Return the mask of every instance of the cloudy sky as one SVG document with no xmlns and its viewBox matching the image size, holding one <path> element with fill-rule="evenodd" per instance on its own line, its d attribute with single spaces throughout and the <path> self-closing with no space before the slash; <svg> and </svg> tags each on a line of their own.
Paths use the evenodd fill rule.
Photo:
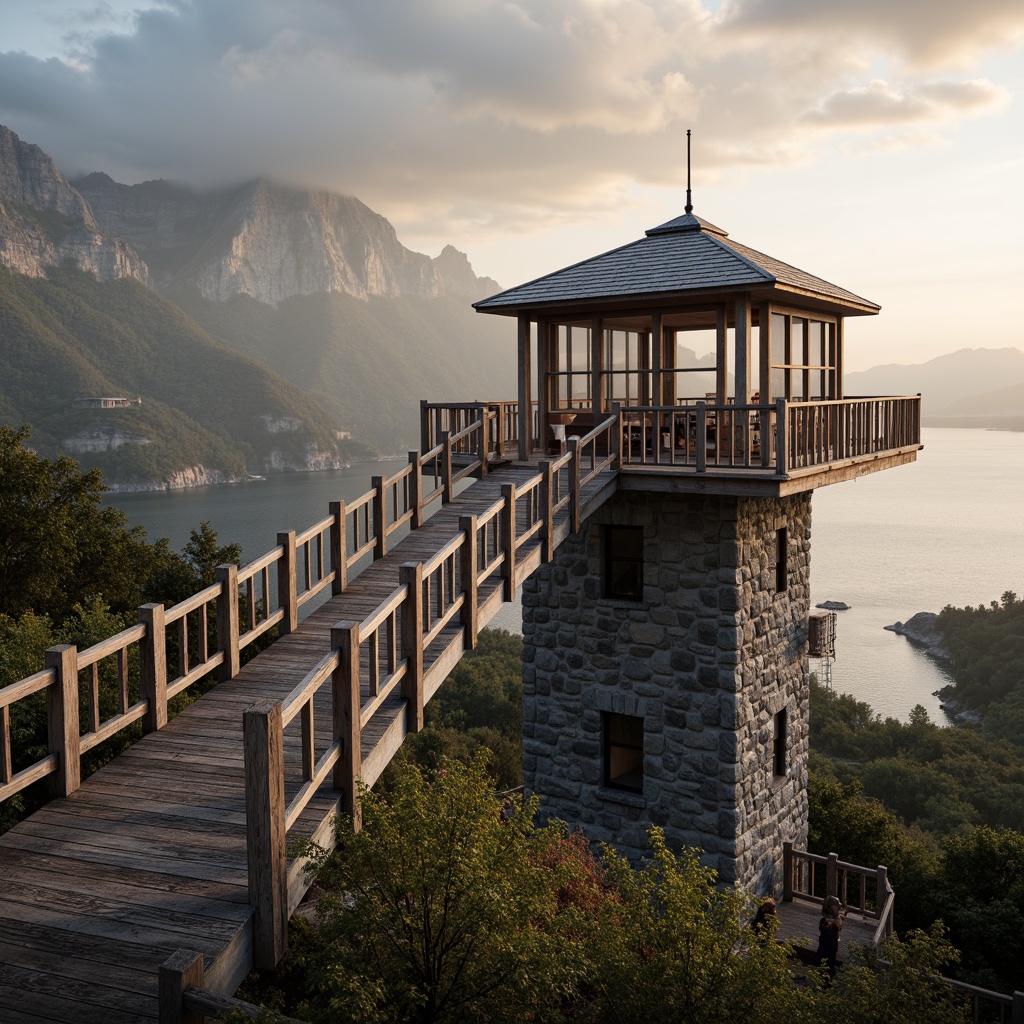
<svg viewBox="0 0 1024 1024">
<path fill-rule="evenodd" d="M 1024 288 L 1024 2 L 1010 0 L 278 0 L 0 0 L 0 122 L 50 153 L 67 175 L 101 169 L 124 183 L 164 177 L 206 187 L 258 176 L 354 194 L 391 220 L 408 246 L 434 255 L 447 241 L 468 252 L 476 270 L 509 286 L 638 237 L 643 230 L 682 212 L 685 190 L 685 130 L 694 129 L 694 208 L 740 240 L 881 303 L 882 316 L 851 324 L 849 368 L 922 360 L 963 347 L 1024 346 L 1020 301 Z"/>
</svg>

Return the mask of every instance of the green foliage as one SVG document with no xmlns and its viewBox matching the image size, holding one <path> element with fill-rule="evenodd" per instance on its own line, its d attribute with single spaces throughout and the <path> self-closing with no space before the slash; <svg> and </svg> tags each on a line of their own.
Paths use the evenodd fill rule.
<svg viewBox="0 0 1024 1024">
<path fill-rule="evenodd" d="M 995 739 L 1003 739 L 1024 747 L 1024 653 L 1024 604 L 1013 591 L 1005 591 L 999 602 L 984 606 L 959 608 L 948 606 L 939 614 L 936 624 L 950 655 L 955 684 L 948 692 L 958 703 L 983 711 L 986 733 Z"/>
<path fill-rule="evenodd" d="M 490 770 L 495 786 L 502 790 L 512 789 L 522 784 L 521 702 L 522 698 L 522 636 L 503 630 L 491 629 L 481 631 L 477 649 L 464 656 L 426 708 L 426 728 L 406 741 L 407 756 L 427 769 L 438 769 L 447 758 L 469 763 L 482 748 L 488 752 Z"/>
<path fill-rule="evenodd" d="M 91 598 L 101 595 L 107 603 L 119 611 L 136 606 L 142 598 L 142 582 L 154 572 L 160 554 L 146 542 L 142 528 L 129 529 L 124 514 L 116 508 L 99 506 L 104 486 L 98 471 L 80 473 L 76 464 L 68 458 L 42 459 L 27 446 L 28 428 L 15 431 L 0 425 L 0 565 L 0 612 L 17 617 L 28 611 L 48 614 L 57 622 L 67 617 L 76 604 L 88 604 Z"/>
<path fill-rule="evenodd" d="M 363 831 L 343 838 L 343 845 L 322 878 L 334 894 L 321 900 L 323 946 L 309 977 L 319 1002 L 313 1020 L 434 1021 L 516 1021 L 554 999 L 566 983 L 573 958 L 564 956 L 566 943 L 552 926 L 557 913 L 557 863 L 544 854 L 559 832 L 534 827 L 535 803 L 505 802 L 495 796 L 482 757 L 468 766 L 455 762 L 430 777 L 411 764 L 395 774 L 387 801 L 372 792 L 363 793 Z"/>
</svg>

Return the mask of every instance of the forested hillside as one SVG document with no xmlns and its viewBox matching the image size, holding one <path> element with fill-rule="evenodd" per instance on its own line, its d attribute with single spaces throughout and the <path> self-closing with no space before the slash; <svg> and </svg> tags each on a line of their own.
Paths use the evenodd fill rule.
<svg viewBox="0 0 1024 1024">
<path fill-rule="evenodd" d="M 46 453 L 71 452 L 85 465 L 99 467 L 108 478 L 122 482 L 161 480 L 199 465 L 226 478 L 273 468 L 316 468 L 337 462 L 336 421 L 294 385 L 214 339 L 172 303 L 130 278 L 101 282 L 88 273 L 67 267 L 53 268 L 47 278 L 34 278 L 0 269 L 0 370 L 4 381 L 0 394 L 0 419 L 9 424 L 31 423 L 34 444 Z M 98 410 L 75 405 L 76 397 L 140 397 L 143 402 L 125 409 Z M 108 451 L 89 451 L 86 446 L 101 447 L 106 438 Z M 118 435 L 129 440 L 113 451 Z M 291 429 L 273 431 L 281 422 Z"/>
</svg>

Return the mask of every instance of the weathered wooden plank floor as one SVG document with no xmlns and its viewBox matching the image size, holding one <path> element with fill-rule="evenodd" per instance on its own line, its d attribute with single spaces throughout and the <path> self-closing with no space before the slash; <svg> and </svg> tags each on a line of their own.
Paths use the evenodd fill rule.
<svg viewBox="0 0 1024 1024">
<path fill-rule="evenodd" d="M 111 1024 L 157 1020 L 158 967 L 176 950 L 187 947 L 204 953 L 206 987 L 230 994 L 251 967 L 251 919 L 247 883 L 242 711 L 256 700 L 282 699 L 330 649 L 330 628 L 340 620 L 363 620 L 397 585 L 401 562 L 428 559 L 458 532 L 458 516 L 483 512 L 499 499 L 501 483 L 526 481 L 531 469 L 509 465 L 474 484 L 349 583 L 347 591 L 316 610 L 297 629 L 244 666 L 237 677 L 216 687 L 159 731 L 146 736 L 87 780 L 72 796 L 54 801 L 0 837 L 0 1022 L 8 1024 L 48 1021 Z M 371 759 L 387 729 L 398 719 L 404 704 L 396 697 L 385 704 L 363 732 L 363 760 Z M 320 794 L 295 827 L 298 833 L 312 834 L 333 805 L 333 796 Z M 298 740 L 286 739 L 288 799 L 298 786 Z M 606 474 L 588 489 L 608 494 L 614 474 Z M 319 722 L 326 726 L 331 716 L 320 713 Z"/>
</svg>

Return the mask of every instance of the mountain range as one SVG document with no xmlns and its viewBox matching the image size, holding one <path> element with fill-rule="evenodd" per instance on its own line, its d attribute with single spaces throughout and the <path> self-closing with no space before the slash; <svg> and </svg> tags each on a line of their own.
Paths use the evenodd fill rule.
<svg viewBox="0 0 1024 1024">
<path fill-rule="evenodd" d="M 70 183 L 42 150 L 0 125 L 0 269 L 0 373 L 0 421 L 33 425 L 33 443 L 47 454 L 69 451 L 87 465 L 98 465 L 117 487 L 162 487 L 229 479 L 247 472 L 323 468 L 360 455 L 418 445 L 418 410 L 421 397 L 455 401 L 504 396 L 514 371 L 514 342 L 508 325 L 476 316 L 468 303 L 499 288 L 496 282 L 476 276 L 465 255 L 449 245 L 435 259 L 402 246 L 391 223 L 353 197 L 283 187 L 264 180 L 205 193 L 161 180 L 123 186 L 99 171 Z M 99 409 L 91 399 L 124 398 L 115 409 Z"/>
</svg>

